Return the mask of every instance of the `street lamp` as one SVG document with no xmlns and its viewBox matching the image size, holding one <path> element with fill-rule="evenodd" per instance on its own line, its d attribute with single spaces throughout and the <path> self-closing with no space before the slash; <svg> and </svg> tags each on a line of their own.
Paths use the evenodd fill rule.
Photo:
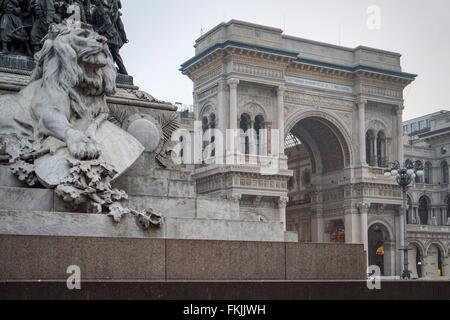
<svg viewBox="0 0 450 320">
<path fill-rule="evenodd" d="M 424 177 L 424 172 L 423 167 L 421 163 L 417 163 L 413 164 L 412 162 L 408 161 L 402 166 L 398 160 L 390 164 L 390 168 L 385 170 L 385 176 L 395 178 L 397 182 L 401 189 L 403 197 L 403 205 L 404 219 L 403 223 L 404 227 L 404 246 L 401 250 L 404 254 L 402 279 L 407 280 L 411 280 L 411 271 L 409 271 L 409 247 L 407 223 L 407 194 L 408 188 L 414 180 L 418 177 Z"/>
</svg>

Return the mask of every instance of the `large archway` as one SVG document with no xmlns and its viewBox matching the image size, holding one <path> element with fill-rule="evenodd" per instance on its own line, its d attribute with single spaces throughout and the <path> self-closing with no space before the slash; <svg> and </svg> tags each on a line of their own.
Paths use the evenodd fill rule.
<svg viewBox="0 0 450 320">
<path fill-rule="evenodd" d="M 294 221 L 298 225 L 302 224 L 311 226 L 312 241 L 320 242 L 324 241 L 345 242 L 344 201 L 340 201 L 338 205 L 332 208 L 342 212 L 342 217 L 333 216 L 333 219 L 341 221 L 338 227 L 328 230 L 326 225 L 332 225 L 331 221 L 320 222 L 315 215 L 318 202 L 325 204 L 339 199 L 332 197 L 320 197 L 320 201 L 313 194 L 313 190 L 319 188 L 323 190 L 337 187 L 335 182 L 347 179 L 350 181 L 350 173 L 346 170 L 352 165 L 352 152 L 348 138 L 345 131 L 339 121 L 328 115 L 321 115 L 317 113 L 313 113 L 296 118 L 296 122 L 288 121 L 288 127 L 289 133 L 286 138 L 285 148 L 288 159 L 288 168 L 294 172 L 293 184 L 289 192 L 289 200 L 287 215 L 291 218 L 287 220 Z M 288 229 L 293 230 L 288 224 Z M 332 194 L 338 193 L 333 190 Z M 318 225 L 323 223 L 323 227 Z"/>
<path fill-rule="evenodd" d="M 409 250 L 409 269 L 412 273 L 412 278 L 415 279 L 419 279 L 424 277 L 424 251 L 422 247 L 417 243 L 412 242 L 414 243 L 410 243 Z"/>
<path fill-rule="evenodd" d="M 308 154 L 311 161 L 311 167 L 313 174 L 327 174 L 333 172 L 338 171 L 350 166 L 351 162 L 351 150 L 341 129 L 329 120 L 318 116 L 311 116 L 302 119 L 295 123 L 290 130 L 286 140 L 286 149 L 289 153 L 289 149 L 298 145 L 303 145 L 305 150 Z"/>
<path fill-rule="evenodd" d="M 431 201 L 427 196 L 422 196 L 419 201 L 419 221 L 421 225 L 428 225 L 430 221 L 429 220 L 430 215 L 429 213 Z"/>
<path fill-rule="evenodd" d="M 391 263 L 392 241 L 390 233 L 386 226 L 380 223 L 375 223 L 369 228 L 368 233 L 368 250 L 369 266 L 377 266 L 380 268 L 382 276 L 390 275 L 391 271 Z"/>
</svg>

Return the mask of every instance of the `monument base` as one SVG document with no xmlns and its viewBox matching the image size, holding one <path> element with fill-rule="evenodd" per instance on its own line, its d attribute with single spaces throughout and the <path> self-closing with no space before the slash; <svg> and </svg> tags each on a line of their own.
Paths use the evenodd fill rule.
<svg viewBox="0 0 450 320">
<path fill-rule="evenodd" d="M 110 238 L 161 239 L 202 240 L 288 242 L 298 242 L 298 237 L 296 233 L 285 232 L 282 224 L 234 220 L 221 220 L 194 218 L 177 218 L 165 217 L 162 226 L 157 229 L 150 229 L 146 231 L 141 228 L 134 217 L 130 216 L 125 217 L 120 223 L 115 223 L 112 218 L 105 215 L 78 213 L 50 212 L 29 212 L 13 210 L 14 211 L 0 211 L 0 235 L 49 236 L 93 237 Z"/>
<path fill-rule="evenodd" d="M 0 281 L 65 281 L 69 276 L 66 271 L 70 265 L 80 267 L 82 281 L 225 281 L 271 280 L 275 281 L 292 280 L 365 280 L 366 261 L 362 245 L 312 244 L 236 241 L 208 241 L 143 239 L 115 237 L 111 238 L 61 236 L 16 236 L 0 235 Z"/>
</svg>

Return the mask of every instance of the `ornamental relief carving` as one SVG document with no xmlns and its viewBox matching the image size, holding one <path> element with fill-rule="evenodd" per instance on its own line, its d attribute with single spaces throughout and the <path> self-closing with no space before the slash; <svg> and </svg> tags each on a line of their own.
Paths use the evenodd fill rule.
<svg viewBox="0 0 450 320">
<path fill-rule="evenodd" d="M 200 113 L 201 117 L 207 116 L 207 117 L 213 113 L 216 115 L 217 115 L 217 113 L 215 100 L 211 99 L 204 103 L 203 105 Z"/>
<path fill-rule="evenodd" d="M 271 115 L 271 110 L 275 107 L 272 98 L 268 97 L 260 97 L 256 98 L 251 96 L 246 96 L 240 95 L 238 99 L 239 113 L 240 114 L 247 112 L 251 115 L 257 116 L 258 115 L 264 115 L 267 121 L 267 115 Z"/>
<path fill-rule="evenodd" d="M 331 111 L 334 115 L 342 121 L 346 128 L 349 132 L 352 132 L 353 124 L 353 113 L 349 112 L 343 112 L 335 111 Z"/>
<path fill-rule="evenodd" d="M 196 76 L 195 81 L 195 86 L 199 86 L 219 76 L 223 73 L 223 67 L 224 66 L 220 65 L 207 71 L 203 73 Z"/>
<path fill-rule="evenodd" d="M 377 127 L 376 128 L 380 127 L 380 126 L 385 128 L 387 130 L 393 127 L 393 116 L 392 112 L 382 112 L 385 110 L 379 109 L 380 110 L 375 110 L 371 107 L 366 109 L 366 125 L 367 129 L 372 124 Z M 377 119 L 377 121 L 373 120 L 371 119 Z"/>
<path fill-rule="evenodd" d="M 285 95 L 285 102 L 294 104 L 305 105 L 316 107 L 325 107 L 334 108 L 338 107 L 347 108 L 352 110 L 354 106 L 354 102 L 341 99 L 336 99 L 332 98 L 301 93 L 289 91 Z"/>
<path fill-rule="evenodd" d="M 197 96 L 198 101 L 202 101 L 208 98 L 217 94 L 218 92 L 218 85 L 215 85 L 215 86 L 208 89 L 199 93 Z"/>
<path fill-rule="evenodd" d="M 239 93 L 239 95 L 245 95 L 252 98 L 257 99 L 262 97 L 267 98 L 272 98 L 272 99 L 276 98 L 276 95 L 274 90 L 273 89 L 269 89 L 265 87 L 261 86 L 255 86 L 239 85 L 238 89 Z"/>
<path fill-rule="evenodd" d="M 368 120 L 366 124 L 366 126 L 367 130 L 371 130 L 376 134 L 381 131 L 383 131 L 387 137 L 392 137 L 391 130 L 389 130 L 389 127 L 383 121 L 379 120 Z"/>
<path fill-rule="evenodd" d="M 383 97 L 387 97 L 391 98 L 402 99 L 403 97 L 403 92 L 400 90 L 393 89 L 387 88 L 383 88 L 374 86 L 362 85 L 361 88 L 361 93 L 368 95 L 378 96 Z"/>
<path fill-rule="evenodd" d="M 255 66 L 244 64 L 234 64 L 233 71 L 240 73 L 246 74 L 259 77 L 271 78 L 280 79 L 284 79 L 284 75 L 282 71 L 274 69 L 270 69 L 268 68 Z"/>
<path fill-rule="evenodd" d="M 254 119 L 258 116 L 263 116 L 266 121 L 267 119 L 266 112 L 263 107 L 258 104 L 254 102 L 248 102 L 241 107 L 239 115 L 246 114 L 247 114 L 252 118 L 250 119 Z"/>
</svg>

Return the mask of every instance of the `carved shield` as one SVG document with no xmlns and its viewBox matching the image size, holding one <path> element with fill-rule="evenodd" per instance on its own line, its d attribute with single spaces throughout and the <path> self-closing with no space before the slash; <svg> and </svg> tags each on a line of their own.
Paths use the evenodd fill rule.
<svg viewBox="0 0 450 320">
<path fill-rule="evenodd" d="M 122 129 L 105 120 L 100 126 L 97 132 L 96 140 L 101 151 L 101 159 L 115 168 L 118 173 L 115 179 L 121 175 L 130 167 L 131 167 L 144 151 L 144 148 L 138 140 Z M 49 154 L 36 160 L 35 165 L 36 165 L 35 172 L 40 182 L 47 188 L 53 188 L 61 184 L 61 181 L 69 175 L 70 168 L 67 159 L 73 158 L 69 155 L 68 149 L 65 147 L 60 149 L 54 154 Z M 49 147 L 56 148 L 58 143 L 61 144 L 61 141 L 53 139 L 48 141 Z"/>
</svg>

